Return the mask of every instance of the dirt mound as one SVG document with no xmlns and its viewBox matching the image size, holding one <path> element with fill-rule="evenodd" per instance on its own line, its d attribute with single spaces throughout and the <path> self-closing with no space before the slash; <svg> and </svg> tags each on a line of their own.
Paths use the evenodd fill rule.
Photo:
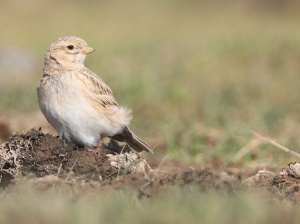
<svg viewBox="0 0 300 224">
<path fill-rule="evenodd" d="M 17 188 L 25 184 L 31 183 L 38 189 L 42 191 L 47 191 L 47 189 L 59 186 L 59 190 L 81 193 L 93 191 L 94 192 L 104 192 L 112 190 L 128 189 L 138 191 L 139 195 L 150 196 L 159 191 L 171 188 L 179 188 L 184 191 L 199 190 L 203 191 L 216 189 L 233 191 L 238 188 L 241 181 L 232 175 L 222 174 L 215 174 L 206 169 L 202 169 L 198 167 L 184 167 L 167 170 L 163 168 L 159 168 L 148 172 L 146 168 L 146 163 L 139 155 L 131 152 L 129 146 L 120 146 L 117 142 L 112 140 L 108 145 L 104 145 L 104 149 L 98 154 L 94 154 L 88 151 L 91 147 L 77 148 L 74 150 L 69 146 L 65 144 L 55 135 L 49 133 L 45 134 L 41 130 L 31 129 L 29 132 L 21 134 L 15 133 L 10 137 L 8 141 L 0 146 L 0 164 L 1 186 L 6 186 L 13 181 L 9 188 Z M 132 165 L 132 162 L 143 160 L 129 172 L 130 175 L 122 175 L 124 170 Z M 137 169 L 145 172 L 136 173 Z"/>
<path fill-rule="evenodd" d="M 185 192 L 194 191 L 212 191 L 233 193 L 251 189 L 261 195 L 269 195 L 274 198 L 292 200 L 296 202 L 300 200 L 300 163 L 290 163 L 277 174 L 258 166 L 252 171 L 247 173 L 240 168 L 222 168 L 214 171 L 210 168 L 172 162 L 168 160 L 163 166 L 160 160 L 156 165 L 157 169 L 150 170 L 141 155 L 132 152 L 128 146 L 121 146 L 112 139 L 109 144 L 105 145 L 98 155 L 88 151 L 91 147 L 80 148 L 64 144 L 57 136 L 49 133 L 45 134 L 40 130 L 32 129 L 26 133 L 14 133 L 7 142 L 0 145 L 0 187 L 6 187 L 6 192 L 21 190 L 24 186 L 29 185 L 40 191 L 45 193 L 56 190 L 72 197 L 84 195 L 91 193 L 111 192 L 117 190 L 134 191 L 138 197 L 150 197 L 171 189 L 178 189 Z"/>
<path fill-rule="evenodd" d="M 14 133 L 9 139 L 10 140 L 0 146 L 0 165 L 1 185 L 4 186 L 8 184 L 11 179 L 25 176 L 32 177 L 43 177 L 49 175 L 55 175 L 62 179 L 74 179 L 82 181 L 109 180 L 117 178 L 117 174 L 122 174 L 123 170 L 129 166 L 133 162 L 141 158 L 139 155 L 131 152 L 128 146 L 119 147 L 118 143 L 112 140 L 107 146 L 105 144 L 99 155 L 87 151 L 92 147 L 77 148 L 74 151 L 72 146 L 64 144 L 57 136 L 41 132 L 41 130 L 32 129 L 28 132 L 23 134 Z M 136 169 L 143 169 L 146 163 L 143 161 L 133 168 Z M 117 154 L 123 150 L 122 155 Z"/>
<path fill-rule="evenodd" d="M 97 181 L 84 182 L 80 181 L 67 181 L 53 175 L 45 176 L 41 178 L 18 178 L 13 181 L 6 190 L 6 192 L 22 192 L 22 189 L 26 189 L 30 186 L 42 193 L 52 192 L 54 191 L 62 193 L 71 198 L 78 198 L 92 194 L 109 193 L 116 191 L 129 192 L 135 192 L 136 197 L 149 197 L 172 190 L 180 190 L 185 192 L 196 191 L 210 191 L 215 190 L 222 193 L 223 192 L 231 193 L 240 189 L 240 180 L 227 175 L 220 176 L 204 169 L 195 170 L 186 168 L 176 173 L 145 172 L 141 173 L 132 173 L 121 178 L 113 180 L 113 179 L 101 182 Z"/>
<path fill-rule="evenodd" d="M 151 196 L 159 192 L 168 190 L 172 188 L 179 189 L 183 191 L 203 191 L 218 190 L 228 192 L 232 192 L 240 188 L 241 181 L 238 179 L 228 175 L 218 175 L 211 172 L 207 170 L 199 168 L 198 170 L 186 168 L 174 173 L 161 173 L 157 172 L 147 173 L 138 173 L 129 175 L 121 179 L 112 181 L 106 181 L 101 184 L 102 189 L 124 189 L 124 186 L 129 189 L 134 189 L 138 191 L 140 196 Z"/>
</svg>

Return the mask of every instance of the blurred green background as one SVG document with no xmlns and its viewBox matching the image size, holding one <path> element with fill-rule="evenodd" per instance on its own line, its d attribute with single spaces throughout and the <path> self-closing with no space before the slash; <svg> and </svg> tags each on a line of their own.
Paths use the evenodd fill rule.
<svg viewBox="0 0 300 224">
<path fill-rule="evenodd" d="M 157 150 L 166 150 L 169 155 L 189 161 L 203 163 L 206 158 L 221 158 L 228 161 L 243 147 L 254 138 L 249 130 L 254 130 L 267 136 L 274 137 L 282 144 L 299 152 L 300 140 L 300 31 L 299 26 L 300 18 L 298 1 L 278 0 L 219 0 L 207 1 L 185 0 L 150 0 L 104 1 L 89 0 L 85 1 L 31 0 L 23 1 L 15 0 L 5 1 L 1 0 L 0 8 L 0 114 L 5 115 L 16 116 L 33 113 L 39 110 L 36 92 L 36 86 L 42 75 L 43 59 L 48 47 L 56 38 L 67 35 L 74 35 L 82 38 L 97 50 L 86 59 L 86 66 L 100 76 L 112 88 L 115 97 L 120 105 L 126 105 L 133 110 L 132 130 L 152 146 L 159 144 Z M 294 159 L 270 145 L 261 144 L 242 158 L 243 162 L 260 161 L 281 164 Z"/>
</svg>

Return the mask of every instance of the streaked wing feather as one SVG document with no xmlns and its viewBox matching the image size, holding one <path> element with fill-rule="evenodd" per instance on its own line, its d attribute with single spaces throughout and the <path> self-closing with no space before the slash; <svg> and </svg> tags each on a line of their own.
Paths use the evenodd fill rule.
<svg viewBox="0 0 300 224">
<path fill-rule="evenodd" d="M 112 91 L 104 81 L 94 73 L 85 67 L 82 72 L 82 76 L 83 75 L 87 78 L 88 82 L 86 83 L 87 87 L 88 87 L 86 91 L 88 91 L 92 94 L 87 94 L 94 103 L 98 103 L 99 104 L 103 107 L 112 106 L 118 106 L 117 102 L 113 96 L 113 92 Z"/>
</svg>

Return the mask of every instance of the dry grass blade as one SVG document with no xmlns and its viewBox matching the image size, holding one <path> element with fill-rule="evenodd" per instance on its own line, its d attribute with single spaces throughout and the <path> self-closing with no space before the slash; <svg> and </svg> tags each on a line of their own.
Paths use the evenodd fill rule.
<svg viewBox="0 0 300 224">
<path fill-rule="evenodd" d="M 123 172 L 121 175 L 122 176 L 127 174 L 131 169 L 133 167 L 146 158 L 150 153 L 153 154 L 153 150 L 156 148 L 158 144 L 155 146 L 155 147 L 144 156 L 140 159 L 135 162 L 131 163 Z"/>
<path fill-rule="evenodd" d="M 145 171 L 145 175 L 147 179 L 149 181 L 140 187 L 141 192 L 145 193 L 143 194 L 148 194 L 145 191 L 149 186 L 153 184 L 154 181 L 158 175 L 158 173 L 162 165 L 165 161 L 167 159 L 168 155 L 166 155 L 162 160 L 155 173 L 151 179 L 149 177 Z M 156 186 L 153 187 L 156 188 Z"/>
<path fill-rule="evenodd" d="M 262 139 L 258 138 L 259 139 L 255 138 L 257 139 L 253 139 L 246 145 L 235 154 L 233 158 L 233 161 L 237 161 L 239 160 L 246 154 L 250 151 L 255 148 L 262 143 Z"/>
<path fill-rule="evenodd" d="M 99 181 L 102 182 L 103 181 L 102 176 L 101 176 L 98 168 L 97 165 L 95 165 L 97 173 L 98 173 Z"/>
<path fill-rule="evenodd" d="M 149 152 L 144 156 L 140 159 L 135 162 L 133 162 L 122 172 L 121 176 L 126 175 L 131 169 L 132 168 L 148 156 L 151 152 L 152 151 Z"/>
<path fill-rule="evenodd" d="M 62 163 L 61 163 L 58 170 L 57 175 L 58 178 L 62 165 Z"/>
<path fill-rule="evenodd" d="M 120 157 L 122 154 L 125 147 L 125 145 L 124 145 L 120 153 L 120 155 L 118 158 L 118 168 L 117 179 L 118 179 L 120 175 L 121 165 L 122 165 L 121 162 L 121 158 Z M 125 160 L 125 155 L 124 158 L 123 160 Z"/>
<path fill-rule="evenodd" d="M 269 143 L 279 148 L 284 151 L 284 152 L 289 153 L 297 157 L 298 158 L 300 158 L 300 154 L 289 149 L 281 145 L 273 140 L 267 138 L 259 134 L 254 131 L 251 132 L 257 137 L 268 142 Z"/>
<path fill-rule="evenodd" d="M 71 168 L 68 174 L 66 179 L 64 180 L 67 181 L 68 181 L 70 174 L 72 171 L 74 167 L 78 160 L 78 158 L 77 158 Z"/>
<path fill-rule="evenodd" d="M 150 181 L 153 181 L 155 179 L 158 174 L 159 171 L 162 165 L 165 161 L 167 159 L 168 155 L 166 155 L 162 160 L 155 173 L 154 176 L 153 180 Z"/>
</svg>

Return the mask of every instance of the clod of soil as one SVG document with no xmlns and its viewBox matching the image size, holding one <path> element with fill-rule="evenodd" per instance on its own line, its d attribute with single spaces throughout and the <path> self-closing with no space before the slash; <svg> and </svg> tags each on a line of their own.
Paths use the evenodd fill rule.
<svg viewBox="0 0 300 224">
<path fill-rule="evenodd" d="M 128 146 L 119 146 L 118 143 L 112 140 L 108 145 L 105 145 L 98 155 L 87 151 L 93 147 L 76 148 L 74 151 L 71 146 L 65 144 L 56 136 L 49 134 L 45 134 L 40 130 L 32 129 L 24 134 L 15 133 L 10 137 L 8 141 L 0 146 L 0 175 L 1 181 L 0 186 L 6 186 L 12 179 L 25 176 L 30 177 L 43 177 L 49 175 L 55 175 L 62 179 L 75 179 L 78 181 L 107 180 L 116 179 L 118 175 L 125 174 L 124 170 L 137 160 L 142 160 L 130 170 L 126 170 L 128 173 L 146 169 L 146 163 L 139 154 L 133 153 Z M 117 154 L 121 152 L 122 150 L 122 154 Z"/>
<path fill-rule="evenodd" d="M 274 181 L 274 187 L 285 196 L 293 200 L 298 201 L 300 200 L 300 163 L 296 162 L 295 163 L 291 163 L 286 166 L 275 176 Z"/>
</svg>

